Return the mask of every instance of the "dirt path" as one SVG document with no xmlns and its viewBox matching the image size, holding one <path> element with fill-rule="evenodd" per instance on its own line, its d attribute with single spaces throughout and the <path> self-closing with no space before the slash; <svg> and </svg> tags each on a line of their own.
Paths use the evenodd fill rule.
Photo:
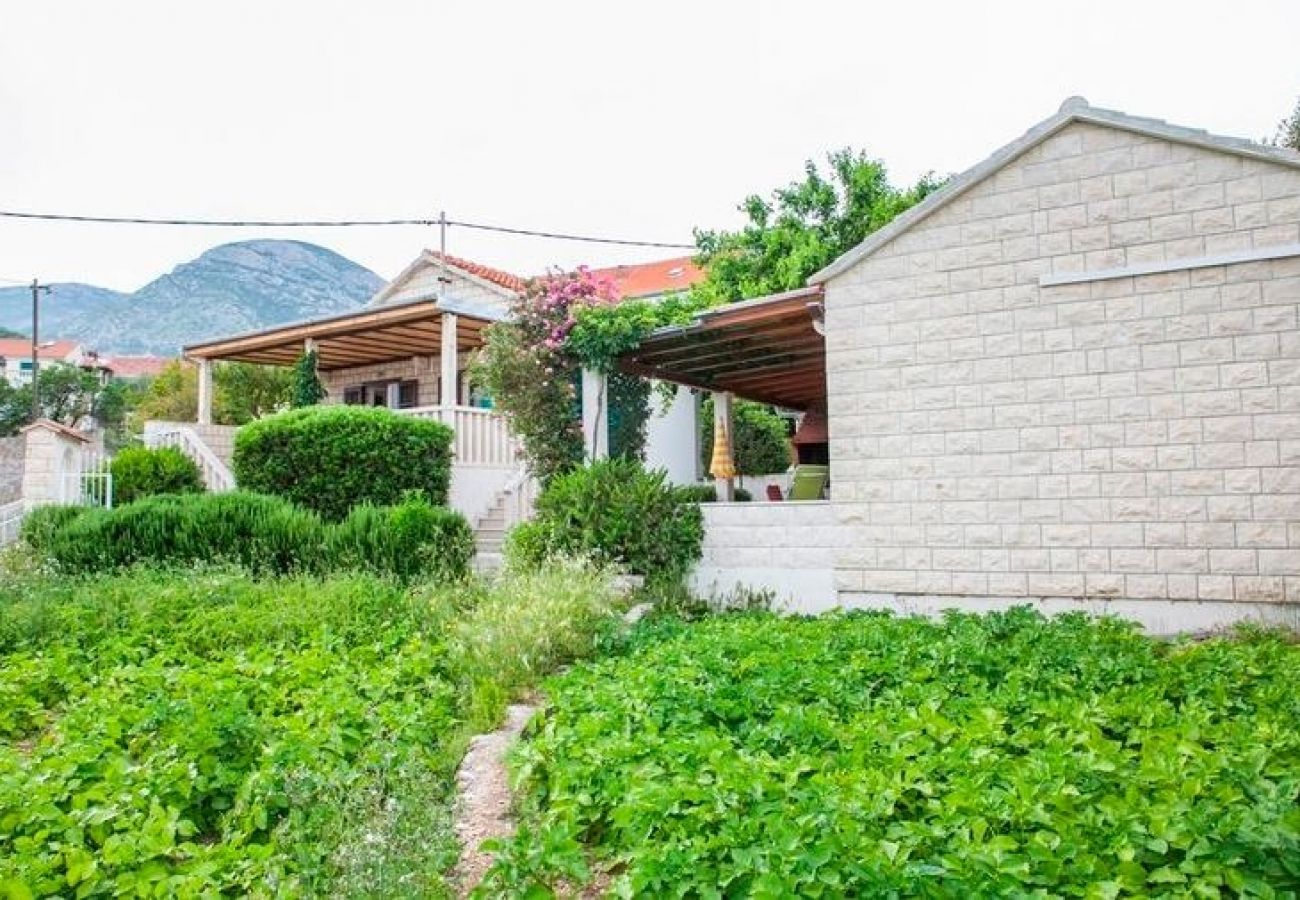
<svg viewBox="0 0 1300 900">
<path fill-rule="evenodd" d="M 514 833 L 514 823 L 511 817 L 511 797 L 505 761 L 506 754 L 536 710 L 534 706 L 518 704 L 508 707 L 503 727 L 495 732 L 474 737 L 457 772 L 457 804 L 455 820 L 455 830 L 462 847 L 460 859 L 454 872 L 459 897 L 466 897 L 482 878 L 492 861 L 492 855 L 480 850 L 481 843 L 489 838 L 508 837 Z"/>
</svg>

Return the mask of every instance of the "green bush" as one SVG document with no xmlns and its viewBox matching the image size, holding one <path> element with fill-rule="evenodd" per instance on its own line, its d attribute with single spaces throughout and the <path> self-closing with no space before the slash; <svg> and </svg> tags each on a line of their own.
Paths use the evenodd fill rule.
<svg viewBox="0 0 1300 900">
<path fill-rule="evenodd" d="M 464 516 L 445 507 L 436 507 L 417 499 L 409 499 L 400 505 L 388 507 L 355 506 L 344 520 L 331 528 L 328 548 L 335 566 L 360 569 L 371 569 L 407 578 L 422 575 L 443 579 L 459 578 L 467 573 L 475 550 L 473 530 Z"/>
<path fill-rule="evenodd" d="M 31 527 L 29 542 L 66 572 L 104 572 L 139 564 L 186 565 L 202 562 L 231 562 L 258 573 L 323 573 L 360 568 L 405 578 L 426 575 L 441 579 L 465 576 L 474 551 L 472 529 L 460 514 L 413 497 L 394 507 L 361 507 L 341 523 L 325 523 L 316 514 L 277 497 L 248 493 L 216 494 L 160 495 L 110 510 L 77 508 L 80 513 L 47 513 Z"/>
<path fill-rule="evenodd" d="M 791 444 L 785 420 L 774 412 L 772 407 L 765 404 L 738 399 L 733 402 L 733 457 L 738 475 L 753 476 L 785 472 L 792 465 Z M 700 406 L 701 460 L 704 472 L 709 472 L 712 459 L 714 424 L 714 402 L 710 395 Z"/>
<path fill-rule="evenodd" d="M 678 580 L 700 556 L 703 536 L 702 516 L 697 504 L 684 499 L 675 488 L 668 484 L 663 470 L 646 471 L 638 461 L 611 459 L 590 464 L 553 479 L 538 497 L 534 522 L 524 526 L 523 535 L 510 534 L 508 552 L 518 562 L 552 553 L 592 557 L 621 566 L 633 574 L 645 575 L 648 580 Z"/>
<path fill-rule="evenodd" d="M 282 496 L 335 522 L 344 518 L 352 507 L 364 504 L 380 506 L 397 504 L 408 491 L 416 491 L 433 505 L 445 505 L 450 482 L 452 430 L 442 423 L 401 415 L 383 408 L 348 406 L 317 406 L 283 412 L 245 425 L 236 435 L 232 468 L 241 489 Z"/>
<path fill-rule="evenodd" d="M 118 452 L 109 463 L 112 480 L 114 503 L 120 505 L 128 504 L 148 496 L 164 494 L 201 493 L 205 488 L 198 465 L 178 449 L 170 447 L 151 448 L 141 447 L 129 447 Z"/>
<path fill-rule="evenodd" d="M 710 503 L 718 501 L 716 486 L 711 484 L 682 485 L 676 488 L 679 495 L 685 502 L 702 503 Z M 736 487 L 733 492 L 735 502 L 748 502 L 752 500 L 752 494 L 744 488 Z"/>
<path fill-rule="evenodd" d="M 22 540 L 31 547 L 39 552 L 45 552 L 56 534 L 67 525 L 84 514 L 91 511 L 92 507 L 77 505 L 62 505 L 56 504 L 36 507 L 28 512 L 23 518 L 20 533 Z"/>
<path fill-rule="evenodd" d="M 1129 624 L 1072 614 L 1049 620 L 1021 609 L 982 617 L 952 614 L 940 622 L 875 613 L 803 619 L 751 613 L 716 617 L 690 625 L 665 620 L 640 625 L 628 653 L 576 668 L 548 684 L 548 716 L 516 752 L 523 814 L 517 836 L 506 845 L 484 887 L 489 896 L 545 896 L 562 882 L 579 896 L 594 871 L 610 873 L 601 888 L 614 896 L 836 897 L 1295 897 L 1300 889 L 1300 646 L 1291 635 L 1253 632 L 1201 641 L 1164 642 L 1143 637 Z"/>
</svg>

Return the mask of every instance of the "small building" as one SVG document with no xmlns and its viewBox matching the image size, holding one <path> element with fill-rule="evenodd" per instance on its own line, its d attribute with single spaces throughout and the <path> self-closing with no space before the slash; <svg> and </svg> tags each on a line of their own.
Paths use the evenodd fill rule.
<svg viewBox="0 0 1300 900">
<path fill-rule="evenodd" d="M 1051 116 L 952 181 L 811 278 L 806 289 L 710 311 L 690 326 L 658 332 L 623 360 L 629 372 L 825 415 L 830 489 L 825 501 L 706 505 L 708 533 L 697 585 L 718 590 L 740 583 L 773 588 L 792 608 L 814 611 L 837 605 L 932 612 L 947 608 L 983 610 L 1030 602 L 1047 611 L 1078 609 L 1131 616 L 1157 632 L 1195 631 L 1246 619 L 1300 624 L 1300 154 L 1088 105 L 1073 97 Z"/>
</svg>

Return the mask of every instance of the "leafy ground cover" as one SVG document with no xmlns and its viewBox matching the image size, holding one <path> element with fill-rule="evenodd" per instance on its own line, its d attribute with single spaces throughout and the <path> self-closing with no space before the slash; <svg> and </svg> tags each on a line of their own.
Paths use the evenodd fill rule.
<svg viewBox="0 0 1300 900">
<path fill-rule="evenodd" d="M 553 886 L 599 879 L 618 895 L 695 897 L 1292 896 L 1300 890 L 1300 647 L 1279 635 L 1259 633 L 1174 645 L 1151 641 L 1118 623 L 1073 616 L 1050 620 L 1020 610 L 985 618 L 954 616 L 940 623 L 872 613 L 799 620 L 756 614 L 644 625 L 626 653 L 580 666 L 550 682 L 546 719 L 515 755 L 523 797 L 523 827 L 500 851 L 483 894 L 548 896 Z"/>
<path fill-rule="evenodd" d="M 558 664 L 590 652 L 616 619 L 613 598 L 600 574 L 577 567 L 559 567 L 498 582 L 410 587 L 364 575 L 262 580 L 232 571 L 138 572 L 86 580 L 20 572 L 0 589 L 0 896 L 439 895 L 456 850 L 448 813 L 452 774 L 468 735 L 494 725 L 509 695 Z"/>
</svg>

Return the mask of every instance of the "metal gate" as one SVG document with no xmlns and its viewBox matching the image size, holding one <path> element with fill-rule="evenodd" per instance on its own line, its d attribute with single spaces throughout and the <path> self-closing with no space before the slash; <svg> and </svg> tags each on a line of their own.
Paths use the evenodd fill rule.
<svg viewBox="0 0 1300 900">
<path fill-rule="evenodd" d="M 69 460 L 72 464 L 65 468 L 62 475 L 61 499 L 64 504 L 95 506 L 113 508 L 113 481 L 107 458 L 103 454 L 92 451 L 82 451 L 79 460 Z"/>
</svg>

